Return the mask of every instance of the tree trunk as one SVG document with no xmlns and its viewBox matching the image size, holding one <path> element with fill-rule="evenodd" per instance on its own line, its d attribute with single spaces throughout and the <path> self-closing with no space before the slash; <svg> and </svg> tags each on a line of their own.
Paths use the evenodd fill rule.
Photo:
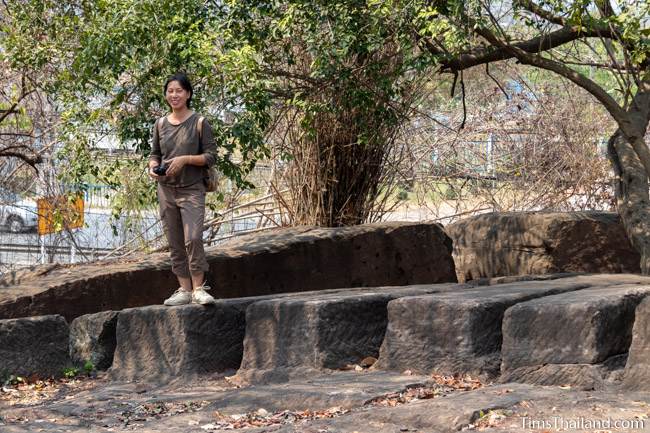
<svg viewBox="0 0 650 433">
<path fill-rule="evenodd" d="M 335 113 L 322 112 L 312 117 L 309 124 L 311 131 L 306 131 L 300 122 L 293 127 L 300 128 L 294 135 L 298 137 L 290 151 L 293 157 L 287 177 L 291 198 L 292 223 L 298 225 L 313 225 L 331 227 L 356 225 L 366 223 L 376 204 L 381 181 L 387 168 L 386 160 L 391 150 L 398 121 L 397 116 L 360 115 L 353 109 L 346 111 L 342 109 Z M 334 96 L 325 102 L 333 101 L 344 107 Z"/>
<path fill-rule="evenodd" d="M 641 91 L 634 97 L 634 102 L 628 111 L 631 121 L 630 126 L 635 130 L 633 134 L 624 134 L 619 128 L 610 139 L 608 145 L 608 154 L 615 173 L 615 193 L 617 209 L 628 236 L 633 246 L 641 255 L 640 267 L 643 274 L 650 274 L 650 199 L 648 185 L 648 175 L 632 144 L 645 146 L 644 137 L 648 124 L 650 112 L 650 91 Z M 630 141 L 630 135 L 636 143 Z"/>
</svg>

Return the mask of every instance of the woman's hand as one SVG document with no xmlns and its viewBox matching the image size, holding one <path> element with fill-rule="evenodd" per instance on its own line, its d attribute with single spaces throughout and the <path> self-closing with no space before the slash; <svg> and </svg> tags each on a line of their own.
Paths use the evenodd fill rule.
<svg viewBox="0 0 650 433">
<path fill-rule="evenodd" d="M 158 164 L 153 164 L 148 166 L 148 174 L 152 179 L 157 180 L 160 176 L 156 174 L 153 170 L 154 170 L 154 168 L 158 167 Z"/>
<path fill-rule="evenodd" d="M 186 155 L 180 156 L 169 159 L 163 161 L 163 163 L 167 165 L 166 176 L 174 176 L 180 173 L 182 169 L 187 163 L 187 157 Z"/>
</svg>

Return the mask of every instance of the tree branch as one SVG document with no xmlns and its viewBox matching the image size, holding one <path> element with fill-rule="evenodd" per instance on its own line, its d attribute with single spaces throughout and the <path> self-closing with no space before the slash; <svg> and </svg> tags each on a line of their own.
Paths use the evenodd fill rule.
<svg viewBox="0 0 650 433">
<path fill-rule="evenodd" d="M 492 44 L 507 50 L 522 63 L 554 72 L 570 80 L 587 91 L 600 101 L 617 123 L 623 133 L 632 145 L 647 172 L 650 176 L 650 150 L 643 141 L 641 132 L 627 111 L 622 108 L 605 90 L 593 81 L 581 74 L 559 62 L 534 54 L 529 53 L 513 45 L 509 45 L 495 36 L 489 29 L 479 27 L 475 31 Z"/>
<path fill-rule="evenodd" d="M 556 30 L 547 34 L 538 36 L 525 41 L 513 43 L 511 46 L 531 54 L 547 51 L 573 41 L 587 37 L 598 37 L 605 36 L 600 32 L 590 31 L 582 31 L 576 28 L 570 27 L 563 27 L 562 29 Z M 500 46 L 495 47 L 478 47 L 452 58 L 444 59 L 441 62 L 441 72 L 458 71 L 475 66 L 497 61 L 505 60 L 515 57 L 512 52 Z M 424 46 L 434 55 L 439 55 L 439 51 L 434 51 L 429 49 L 429 45 Z M 609 30 L 609 36 L 612 36 L 613 31 Z"/>
<path fill-rule="evenodd" d="M 516 57 L 521 63 L 534 66 L 554 72 L 570 80 L 586 90 L 599 100 L 617 121 L 626 119 L 627 114 L 623 108 L 601 87 L 593 81 L 583 75 L 559 62 L 539 55 L 528 52 L 515 45 L 509 45 L 495 36 L 489 29 L 483 28 L 476 28 L 477 33 L 493 44 L 511 53 L 513 57 Z"/>
<path fill-rule="evenodd" d="M 10 107 L 6 109 L 0 110 L 0 124 L 11 114 L 18 113 L 17 108 L 21 101 L 31 94 L 35 91 L 34 89 L 30 90 L 26 90 L 25 76 L 23 75 L 21 79 L 21 94 L 17 99 Z"/>
<path fill-rule="evenodd" d="M 568 24 L 565 18 L 558 16 L 552 14 L 551 12 L 544 9 L 530 0 L 515 0 L 513 4 L 515 6 L 519 6 L 528 11 L 551 23 L 557 24 L 565 28 Z"/>
<path fill-rule="evenodd" d="M 30 156 L 23 153 L 12 150 L 6 149 L 0 149 L 0 158 L 9 157 L 14 157 L 19 159 L 31 166 L 34 170 L 38 171 L 36 165 L 42 162 L 42 158 L 41 155 L 37 154 Z"/>
<path fill-rule="evenodd" d="M 611 0 L 596 0 L 595 3 L 601 14 L 604 18 L 608 18 L 614 15 L 614 9 L 610 1 Z"/>
<path fill-rule="evenodd" d="M 508 94 L 502 86 L 495 77 L 490 74 L 489 67 L 489 63 L 486 63 L 486 73 L 488 76 L 490 78 L 495 82 L 498 87 L 502 92 L 507 100 L 510 100 L 510 96 Z"/>
<path fill-rule="evenodd" d="M 579 66 L 585 66 L 594 67 L 602 69 L 606 69 L 619 70 L 624 72 L 628 71 L 629 72 L 640 72 L 640 68 L 635 68 L 629 69 L 625 66 L 622 66 L 614 64 L 601 63 L 593 62 L 580 62 L 564 60 L 563 63 L 568 64 Z"/>
</svg>

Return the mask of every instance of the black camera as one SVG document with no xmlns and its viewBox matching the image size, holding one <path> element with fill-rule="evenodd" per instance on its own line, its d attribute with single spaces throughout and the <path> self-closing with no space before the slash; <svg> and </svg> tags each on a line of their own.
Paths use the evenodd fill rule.
<svg viewBox="0 0 650 433">
<path fill-rule="evenodd" d="M 167 171 L 168 167 L 166 164 L 162 164 L 162 165 L 157 166 L 152 169 L 153 173 L 154 173 L 159 176 L 165 176 Z"/>
</svg>

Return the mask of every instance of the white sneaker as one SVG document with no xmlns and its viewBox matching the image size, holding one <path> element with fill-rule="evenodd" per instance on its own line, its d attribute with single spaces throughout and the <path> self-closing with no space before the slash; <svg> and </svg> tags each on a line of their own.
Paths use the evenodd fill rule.
<svg viewBox="0 0 650 433">
<path fill-rule="evenodd" d="M 167 299 L 164 301 L 164 305 L 169 306 L 176 306 L 188 304 L 192 301 L 192 296 L 190 292 L 183 289 L 184 288 L 179 288 Z"/>
<path fill-rule="evenodd" d="M 209 294 L 205 291 L 210 290 L 210 287 L 204 284 L 193 291 L 192 296 L 192 302 L 204 305 L 207 304 L 215 304 L 215 299 Z"/>
</svg>

